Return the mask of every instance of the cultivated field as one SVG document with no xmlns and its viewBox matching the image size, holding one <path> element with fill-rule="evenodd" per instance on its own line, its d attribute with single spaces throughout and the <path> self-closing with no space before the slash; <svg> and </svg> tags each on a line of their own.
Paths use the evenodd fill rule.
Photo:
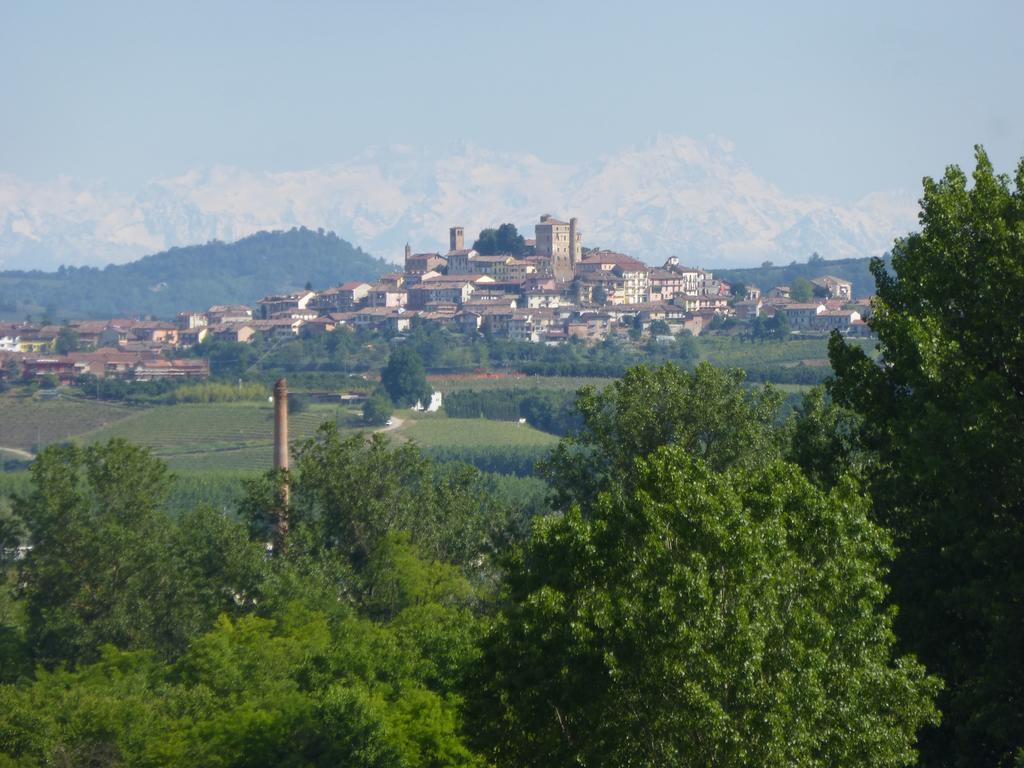
<svg viewBox="0 0 1024 768">
<path fill-rule="evenodd" d="M 79 439 L 84 442 L 103 441 L 116 437 L 149 447 L 175 471 L 216 470 L 263 470 L 272 467 L 273 407 L 268 403 L 243 402 L 239 403 L 183 404 L 151 408 L 104 428 L 83 434 Z M 333 405 L 311 405 L 309 410 L 289 416 L 289 435 L 291 442 L 310 438 L 322 422 L 333 421 L 345 429 L 351 428 L 357 416 Z"/>
<path fill-rule="evenodd" d="M 0 446 L 30 451 L 37 447 L 65 440 L 80 434 L 103 427 L 139 413 L 138 409 L 112 404 L 63 396 L 56 400 L 40 400 L 38 396 L 32 397 L 7 395 L 0 397 Z"/>
<path fill-rule="evenodd" d="M 558 441 L 557 437 L 535 429 L 529 425 L 512 422 L 481 419 L 453 419 L 444 417 L 432 416 L 406 422 L 394 435 L 409 438 L 425 448 L 508 448 L 553 446 Z"/>
</svg>

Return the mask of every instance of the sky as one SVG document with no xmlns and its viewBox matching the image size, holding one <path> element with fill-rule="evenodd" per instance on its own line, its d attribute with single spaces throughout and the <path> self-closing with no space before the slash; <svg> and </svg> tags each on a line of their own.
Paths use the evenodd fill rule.
<svg viewBox="0 0 1024 768">
<path fill-rule="evenodd" d="M 970 167 L 973 144 L 983 143 L 999 170 L 1010 172 L 1024 153 L 1023 44 L 1024 2 L 704 2 L 473 2 L 361 0 L 354 2 L 12 2 L 0 0 L 0 172 L 39 182 L 61 176 L 98 180 L 129 191 L 146 181 L 220 163 L 267 171 L 306 169 L 347 160 L 370 146 L 396 143 L 438 149 L 463 142 L 498 150 L 530 152 L 548 161 L 583 162 L 666 135 L 729 139 L 744 164 L 789 192 L 850 200 L 879 189 L 919 189 L 922 175 L 938 175 L 950 162 Z"/>
</svg>

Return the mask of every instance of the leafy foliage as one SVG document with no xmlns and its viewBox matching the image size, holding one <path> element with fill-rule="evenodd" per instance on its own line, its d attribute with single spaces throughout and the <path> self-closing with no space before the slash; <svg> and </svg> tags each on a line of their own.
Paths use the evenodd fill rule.
<svg viewBox="0 0 1024 768">
<path fill-rule="evenodd" d="M 409 407 L 420 401 L 424 403 L 428 402 L 431 395 L 431 390 L 426 379 L 426 372 L 421 359 L 414 349 L 405 345 L 399 345 L 392 351 L 387 364 L 381 371 L 381 383 L 393 403 L 399 407 Z"/>
<path fill-rule="evenodd" d="M 489 228 L 482 230 L 473 245 L 473 249 L 484 255 L 508 254 L 519 256 L 525 253 L 526 245 L 523 236 L 519 234 L 514 224 L 506 223 L 500 225 L 497 229 Z"/>
<path fill-rule="evenodd" d="M 367 399 L 362 408 L 362 414 L 363 420 L 367 425 L 380 426 L 384 425 L 390 418 L 393 412 L 393 406 L 390 400 L 385 396 L 381 394 L 375 394 Z"/>
<path fill-rule="evenodd" d="M 634 475 L 636 458 L 648 455 L 662 445 L 675 444 L 704 459 L 714 469 L 755 464 L 780 454 L 774 425 L 782 399 L 773 388 L 744 389 L 742 370 L 724 372 L 702 362 L 691 374 L 669 363 L 654 369 L 643 366 L 630 369 L 624 377 L 598 392 L 590 386 L 581 390 L 576 404 L 584 423 L 578 434 L 563 441 L 553 454 L 546 471 L 563 507 L 595 498 L 612 480 L 621 481 Z"/>
<path fill-rule="evenodd" d="M 1024 291 L 1024 161 L 1018 167 L 1013 190 L 1007 177 L 996 174 L 982 148 L 977 149 L 972 189 L 960 168 L 950 166 L 941 180 L 925 179 L 921 231 L 896 242 L 890 274 L 879 260 L 871 263 L 878 289 L 872 324 L 885 365 L 880 366 L 836 336 L 831 341 L 831 357 L 837 376 L 830 390 L 838 403 L 856 410 L 864 419 L 859 438 L 878 458 L 870 477 L 879 520 L 893 528 L 900 551 L 892 576 L 893 595 L 901 607 L 897 629 L 905 645 L 945 679 L 948 688 L 939 703 L 944 712 L 942 728 L 924 737 L 925 765 L 1011 765 L 1024 740 L 1024 605 L 1019 598 L 1024 588 L 1024 341 L 1021 296 Z"/>
<path fill-rule="evenodd" d="M 513 563 L 499 614 L 487 638 L 468 711 L 480 744 L 497 763 L 519 765 L 809 765 L 905 765 L 913 763 L 916 729 L 937 717 L 931 701 L 939 685 L 911 657 L 893 658 L 892 612 L 883 608 L 885 564 L 892 551 L 888 535 L 868 519 L 868 503 L 851 479 L 842 479 L 827 493 L 809 482 L 797 466 L 782 462 L 772 425 L 778 401 L 773 391 L 744 391 L 741 378 L 701 365 L 693 375 L 668 365 L 655 370 L 635 369 L 602 393 L 582 392 L 579 406 L 586 422 L 578 438 L 565 442 L 549 469 L 564 515 L 540 519 L 522 556 Z"/>
<path fill-rule="evenodd" d="M 814 296 L 814 286 L 806 279 L 802 277 L 798 277 L 791 285 L 791 297 L 795 302 L 807 303 L 811 301 Z"/>
<path fill-rule="evenodd" d="M 34 658 L 47 665 L 63 661 L 94 660 L 101 645 L 114 644 L 124 648 L 150 648 L 171 656 L 183 650 L 191 636 L 211 625 L 219 612 L 235 610 L 233 595 L 250 591 L 259 571 L 258 552 L 249 546 L 241 529 L 207 508 L 199 508 L 174 525 L 161 508 L 171 483 L 165 466 L 146 451 L 119 440 L 82 449 L 74 446 L 50 447 L 31 465 L 32 487 L 28 494 L 15 498 L 15 513 L 27 523 L 33 546 L 21 569 L 28 618 L 27 636 Z"/>
</svg>

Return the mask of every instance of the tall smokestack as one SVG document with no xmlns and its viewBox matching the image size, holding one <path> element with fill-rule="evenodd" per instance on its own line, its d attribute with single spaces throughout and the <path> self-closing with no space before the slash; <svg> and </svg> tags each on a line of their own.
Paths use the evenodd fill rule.
<svg viewBox="0 0 1024 768">
<path fill-rule="evenodd" d="M 276 382 L 274 390 L 275 416 L 274 441 L 274 470 L 287 470 L 289 465 L 288 444 L 288 403 L 287 380 L 282 378 Z"/>
<path fill-rule="evenodd" d="M 274 426 L 274 470 L 279 473 L 280 483 L 279 508 L 275 510 L 276 518 L 276 526 L 274 534 L 274 553 L 283 553 L 285 550 L 289 525 L 289 487 L 287 473 L 289 466 L 288 439 L 288 401 L 287 380 L 282 378 L 277 381 L 274 388 L 275 421 Z"/>
</svg>

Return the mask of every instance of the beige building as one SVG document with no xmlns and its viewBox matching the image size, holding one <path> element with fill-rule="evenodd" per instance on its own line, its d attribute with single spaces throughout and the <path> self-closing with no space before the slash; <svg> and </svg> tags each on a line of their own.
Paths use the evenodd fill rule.
<svg viewBox="0 0 1024 768">
<path fill-rule="evenodd" d="M 615 298 L 609 295 L 608 299 L 614 303 L 637 304 L 646 302 L 648 294 L 648 276 L 651 270 L 646 264 L 624 254 L 608 251 L 590 252 L 587 257 L 577 264 L 577 270 L 580 276 L 611 274 L 618 276 L 622 281 L 621 291 L 617 291 Z"/>
<path fill-rule="evenodd" d="M 448 261 L 438 253 L 412 253 L 410 245 L 406 244 L 405 251 L 404 273 L 406 282 L 414 282 L 425 273 L 444 267 Z"/>
<path fill-rule="evenodd" d="M 553 275 L 560 281 L 567 281 L 573 279 L 575 266 L 582 259 L 582 234 L 578 227 L 576 218 L 570 218 L 569 222 L 563 222 L 545 213 L 535 227 L 535 252 L 537 256 L 550 258 Z"/>
<path fill-rule="evenodd" d="M 827 275 L 810 280 L 811 284 L 824 292 L 828 298 L 833 298 L 848 301 L 852 300 L 852 283 L 837 277 Z"/>
<path fill-rule="evenodd" d="M 464 247 L 464 231 L 462 226 L 450 227 L 449 234 L 449 250 L 446 255 L 447 271 L 448 275 L 465 274 L 470 274 L 475 272 L 472 262 L 481 256 L 473 249 Z"/>
</svg>

